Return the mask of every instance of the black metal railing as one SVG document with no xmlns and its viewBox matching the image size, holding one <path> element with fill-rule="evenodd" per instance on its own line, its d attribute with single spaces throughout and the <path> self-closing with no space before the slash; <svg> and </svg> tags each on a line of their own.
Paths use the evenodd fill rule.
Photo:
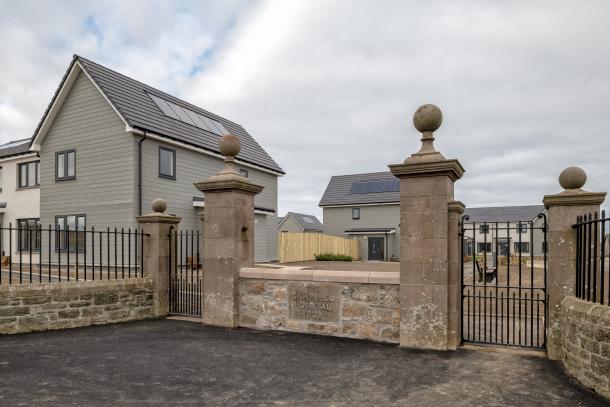
<svg viewBox="0 0 610 407">
<path fill-rule="evenodd" d="M 468 216 L 464 216 L 461 225 L 461 244 L 462 260 L 461 269 L 462 291 L 462 341 L 540 348 L 544 347 L 546 342 L 546 323 L 547 303 L 546 299 L 547 257 L 546 250 L 547 242 L 546 215 L 542 213 L 534 219 L 515 222 L 469 222 Z"/>
<path fill-rule="evenodd" d="M 44 228 L 39 225 L 30 228 L 14 227 L 9 223 L 9 227 L 0 227 L 0 247 L 2 254 L 0 265 L 0 284 L 55 283 L 53 282 L 121 279 L 136 277 L 143 277 L 143 245 L 146 235 L 141 229 L 121 228 L 94 228 L 64 229 L 48 227 Z"/>
<path fill-rule="evenodd" d="M 192 317 L 202 317 L 202 287 L 203 271 L 200 253 L 200 235 L 199 231 L 193 230 L 189 231 L 177 230 L 172 227 L 169 234 L 170 247 L 169 248 L 169 274 L 170 278 L 169 291 L 169 310 L 170 314 Z"/>
<path fill-rule="evenodd" d="M 575 296 L 581 299 L 602 304 L 610 304 L 610 271 L 609 262 L 610 250 L 609 246 L 610 218 L 606 217 L 605 211 L 601 211 L 601 218 L 598 213 L 589 214 L 578 216 L 576 222 L 573 226 L 576 230 L 576 259 Z"/>
</svg>

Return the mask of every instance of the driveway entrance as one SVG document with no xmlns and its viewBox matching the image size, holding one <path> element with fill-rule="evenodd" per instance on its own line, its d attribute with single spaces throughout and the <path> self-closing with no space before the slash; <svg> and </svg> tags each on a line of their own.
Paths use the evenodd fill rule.
<svg viewBox="0 0 610 407">
<path fill-rule="evenodd" d="M 536 405 L 553 406 L 608 406 L 602 398 L 582 387 L 565 375 L 558 364 L 543 358 L 475 351 L 437 352 L 411 351 L 373 342 L 278 332 L 213 328 L 182 321 L 153 320 L 140 322 L 0 337 L 0 405 L 55 406 L 75 405 L 94 406 L 206 405 L 217 406 L 287 405 L 292 406 L 496 406 Z"/>
</svg>

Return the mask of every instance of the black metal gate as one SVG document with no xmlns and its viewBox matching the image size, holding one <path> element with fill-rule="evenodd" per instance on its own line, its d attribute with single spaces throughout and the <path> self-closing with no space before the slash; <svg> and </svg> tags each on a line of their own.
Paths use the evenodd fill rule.
<svg viewBox="0 0 610 407">
<path fill-rule="evenodd" d="M 202 284 L 203 272 L 200 254 L 200 235 L 199 231 L 181 231 L 176 230 L 172 227 L 169 234 L 169 271 L 169 314 L 191 317 L 202 317 Z"/>
<path fill-rule="evenodd" d="M 461 270 L 462 292 L 462 341 L 537 348 L 545 348 L 546 341 L 547 294 L 546 290 L 547 270 L 547 238 L 546 215 L 542 213 L 532 220 L 504 222 L 470 222 L 467 215 L 462 218 L 461 227 L 461 245 L 462 261 Z"/>
</svg>

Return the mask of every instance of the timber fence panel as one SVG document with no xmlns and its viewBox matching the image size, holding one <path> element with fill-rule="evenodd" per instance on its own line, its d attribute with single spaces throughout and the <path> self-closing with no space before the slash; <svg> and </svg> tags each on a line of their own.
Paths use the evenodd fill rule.
<svg viewBox="0 0 610 407">
<path fill-rule="evenodd" d="M 328 253 L 340 255 L 346 255 L 350 256 L 355 260 L 359 260 L 359 245 L 357 239 L 349 239 L 317 233 L 297 233 L 281 232 L 278 238 L 278 253 L 280 263 L 285 263 L 315 260 L 315 255 Z"/>
</svg>

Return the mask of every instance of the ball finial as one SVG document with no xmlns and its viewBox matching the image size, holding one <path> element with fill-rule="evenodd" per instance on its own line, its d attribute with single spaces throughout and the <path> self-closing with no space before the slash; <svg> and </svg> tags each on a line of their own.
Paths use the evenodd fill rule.
<svg viewBox="0 0 610 407">
<path fill-rule="evenodd" d="M 443 120 L 443 114 L 437 106 L 430 104 L 425 105 L 421 105 L 415 112 L 413 116 L 413 124 L 417 130 L 421 133 L 430 132 L 435 132 L 440 127 Z"/>
<path fill-rule="evenodd" d="M 223 135 L 219 143 L 219 147 L 221 154 L 227 157 L 234 157 L 240 152 L 241 146 L 240 139 L 236 136 L 231 134 Z"/>
<path fill-rule="evenodd" d="M 584 170 L 576 166 L 572 166 L 564 169 L 561 173 L 559 177 L 559 182 L 562 188 L 567 190 L 572 189 L 580 189 L 586 184 L 587 176 Z"/>
<path fill-rule="evenodd" d="M 418 131 L 422 133 L 427 132 L 433 132 L 437 130 L 442 123 L 443 116 L 441 110 L 436 105 L 430 104 L 426 104 L 419 107 L 416 111 L 413 117 L 413 122 L 415 127 Z"/>
<path fill-rule="evenodd" d="M 152 202 L 151 206 L 153 211 L 153 212 L 160 213 L 164 213 L 167 208 L 167 204 L 166 201 L 161 198 L 155 198 Z"/>
</svg>

